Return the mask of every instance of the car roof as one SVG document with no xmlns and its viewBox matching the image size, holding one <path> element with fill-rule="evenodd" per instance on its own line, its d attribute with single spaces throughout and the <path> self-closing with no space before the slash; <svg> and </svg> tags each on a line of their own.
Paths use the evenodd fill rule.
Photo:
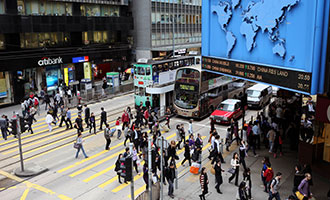
<svg viewBox="0 0 330 200">
<path fill-rule="evenodd" d="M 238 102 L 240 102 L 240 100 L 236 99 L 228 99 L 220 103 L 223 104 L 234 104 Z"/>
<path fill-rule="evenodd" d="M 252 90 L 261 91 L 269 87 L 271 87 L 271 86 L 263 84 L 257 84 L 255 85 L 251 86 L 253 87 L 248 88 L 248 90 Z"/>
</svg>

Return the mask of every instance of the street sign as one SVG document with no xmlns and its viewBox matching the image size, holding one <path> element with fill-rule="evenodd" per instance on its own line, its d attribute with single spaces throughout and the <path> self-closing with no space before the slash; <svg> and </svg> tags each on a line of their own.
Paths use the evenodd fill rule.
<svg viewBox="0 0 330 200">
<path fill-rule="evenodd" d="M 271 0 L 255 1 L 243 1 L 205 0 L 202 5 L 202 66 L 203 70 L 211 72 L 252 81 L 265 83 L 293 91 L 308 94 L 324 93 L 324 85 L 329 16 L 330 1 L 326 0 L 311 1 L 309 0 L 287 0 L 275 1 Z"/>
</svg>

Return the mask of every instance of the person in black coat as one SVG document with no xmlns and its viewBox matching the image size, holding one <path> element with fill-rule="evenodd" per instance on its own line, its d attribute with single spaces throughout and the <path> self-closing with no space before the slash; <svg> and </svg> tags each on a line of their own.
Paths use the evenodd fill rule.
<svg viewBox="0 0 330 200">
<path fill-rule="evenodd" d="M 221 168 L 221 161 L 219 158 L 214 166 L 215 173 L 215 177 L 216 183 L 217 183 L 215 187 L 218 193 L 222 194 L 221 189 L 220 191 L 220 186 L 223 182 L 222 173 L 223 172 L 225 171 Z"/>
<path fill-rule="evenodd" d="M 92 112 L 90 117 L 89 120 L 89 124 L 90 130 L 89 128 L 89 132 L 90 134 L 93 128 L 94 130 L 94 134 L 96 134 L 96 121 L 94 113 Z"/>
<path fill-rule="evenodd" d="M 85 122 L 87 126 L 86 128 L 89 128 L 90 124 L 89 125 L 90 112 L 90 108 L 86 106 L 88 105 L 86 103 L 85 105 Z"/>
<path fill-rule="evenodd" d="M 121 180 L 120 176 L 121 178 L 121 171 L 122 173 L 121 168 L 121 163 L 120 159 L 124 156 L 121 154 L 119 154 L 118 158 L 115 164 L 115 170 L 118 176 L 118 180 L 120 184 L 122 184 Z"/>
<path fill-rule="evenodd" d="M 189 142 L 187 139 L 184 146 L 185 151 L 184 152 L 184 159 L 181 163 L 182 166 L 186 166 L 184 165 L 185 161 L 189 160 L 187 161 L 189 161 L 189 166 L 191 166 L 191 160 L 190 151 Z"/>
<path fill-rule="evenodd" d="M 201 171 L 200 179 L 200 183 L 202 192 L 203 193 L 199 195 L 199 196 L 201 200 L 205 200 L 205 196 L 208 192 L 208 182 L 209 184 L 208 177 L 206 172 L 206 168 L 204 166 Z"/>
<path fill-rule="evenodd" d="M 293 193 L 296 193 L 294 192 L 298 191 L 298 187 L 301 182 L 305 177 L 303 173 L 302 172 L 302 168 L 300 164 L 297 164 L 295 167 L 294 183 L 293 189 Z"/>
<path fill-rule="evenodd" d="M 168 195 L 172 198 L 174 198 L 173 191 L 174 193 L 174 187 L 175 171 L 175 163 L 174 159 L 171 159 L 171 160 L 169 165 L 170 166 L 165 169 L 165 176 L 169 185 L 168 190 Z"/>
<path fill-rule="evenodd" d="M 248 200 L 247 194 L 246 191 L 246 183 L 243 181 L 242 181 L 239 186 L 238 191 L 239 196 L 240 200 Z"/>
<path fill-rule="evenodd" d="M 105 112 L 103 106 L 101 109 L 101 119 L 100 126 L 100 130 L 102 130 L 102 126 L 103 124 L 107 125 L 107 115 L 106 110 Z"/>
<path fill-rule="evenodd" d="M 32 114 L 30 114 L 32 113 L 28 114 L 28 117 L 26 121 L 27 121 L 28 128 L 27 131 L 31 131 L 30 132 L 32 135 L 34 133 L 32 129 L 33 120 L 34 118 Z"/>
</svg>

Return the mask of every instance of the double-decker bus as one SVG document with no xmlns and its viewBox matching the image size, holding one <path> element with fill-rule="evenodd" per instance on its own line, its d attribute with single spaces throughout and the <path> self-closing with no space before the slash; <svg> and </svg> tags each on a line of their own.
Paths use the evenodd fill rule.
<svg viewBox="0 0 330 200">
<path fill-rule="evenodd" d="M 234 79 L 230 77 L 224 76 L 207 72 L 201 70 L 201 65 L 195 65 L 188 67 L 184 67 L 177 70 L 174 93 L 174 106 L 176 113 L 180 116 L 195 118 L 202 118 L 211 114 L 218 105 L 224 100 L 230 98 L 238 99 L 242 96 L 247 85 L 244 81 Z"/>
<path fill-rule="evenodd" d="M 134 95 L 135 101 L 135 106 L 140 106 L 142 103 L 144 107 L 148 97 L 152 107 L 160 107 L 160 94 L 148 93 L 146 90 L 147 87 L 156 87 L 162 85 L 162 86 L 166 85 L 168 86 L 172 84 L 172 88 L 168 87 L 163 91 L 168 92 L 168 90 L 173 91 L 175 78 L 176 70 L 181 67 L 193 65 L 196 61 L 196 57 L 192 56 L 183 56 L 177 57 L 161 60 L 141 59 L 134 65 L 134 77 L 135 97 Z"/>
</svg>

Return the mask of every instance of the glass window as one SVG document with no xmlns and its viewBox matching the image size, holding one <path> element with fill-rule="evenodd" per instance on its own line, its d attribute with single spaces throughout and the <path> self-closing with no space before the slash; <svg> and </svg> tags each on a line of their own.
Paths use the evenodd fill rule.
<svg viewBox="0 0 330 200">
<path fill-rule="evenodd" d="M 25 14 L 25 8 L 24 1 L 22 0 L 17 0 L 17 4 L 18 14 L 23 15 Z"/>
<path fill-rule="evenodd" d="M 20 38 L 21 48 L 30 48 L 47 47 L 63 45 L 64 43 L 64 33 L 58 32 L 53 32 L 51 33 L 22 33 L 20 34 Z M 67 43 L 69 40 L 69 34 L 65 34 L 66 40 Z"/>
<path fill-rule="evenodd" d="M 151 72 L 150 67 L 147 67 L 146 70 L 146 75 L 151 75 Z"/>
<path fill-rule="evenodd" d="M 72 3 L 65 3 L 66 15 L 68 16 L 72 16 Z"/>
<path fill-rule="evenodd" d="M 0 34 L 0 49 L 4 49 L 5 47 L 5 39 L 3 34 Z"/>
</svg>

